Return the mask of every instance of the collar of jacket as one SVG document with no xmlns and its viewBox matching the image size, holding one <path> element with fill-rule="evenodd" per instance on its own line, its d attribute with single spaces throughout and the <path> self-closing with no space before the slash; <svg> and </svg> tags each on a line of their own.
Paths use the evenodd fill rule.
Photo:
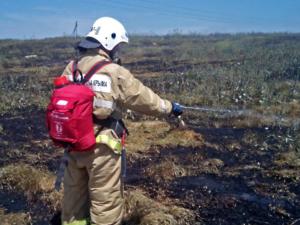
<svg viewBox="0 0 300 225">
<path fill-rule="evenodd" d="M 107 59 L 112 60 L 109 55 L 108 53 L 101 49 L 99 49 L 98 54 L 101 56 L 105 57 Z"/>
<path fill-rule="evenodd" d="M 107 59 L 111 61 L 112 60 L 108 53 L 101 49 L 91 49 L 86 52 L 81 54 L 80 57 L 81 58 L 85 57 L 86 56 L 98 55 L 102 56 Z"/>
</svg>

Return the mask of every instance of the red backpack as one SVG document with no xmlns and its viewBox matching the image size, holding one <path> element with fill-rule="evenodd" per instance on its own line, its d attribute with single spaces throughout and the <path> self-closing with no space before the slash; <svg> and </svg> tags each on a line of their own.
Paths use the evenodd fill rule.
<svg viewBox="0 0 300 225">
<path fill-rule="evenodd" d="M 84 151 L 88 150 L 94 146 L 96 142 L 93 126 L 93 104 L 94 94 L 92 90 L 84 84 L 94 75 L 94 74 L 104 66 L 111 62 L 106 61 L 102 61 L 95 64 L 87 73 L 84 77 L 79 69 L 77 69 L 77 62 L 75 61 L 72 66 L 73 82 L 69 82 L 68 84 L 58 87 L 53 91 L 50 102 L 47 108 L 46 116 L 49 135 L 56 145 L 70 148 L 70 150 L 79 151 Z M 79 74 L 81 79 L 78 79 L 78 72 Z"/>
</svg>

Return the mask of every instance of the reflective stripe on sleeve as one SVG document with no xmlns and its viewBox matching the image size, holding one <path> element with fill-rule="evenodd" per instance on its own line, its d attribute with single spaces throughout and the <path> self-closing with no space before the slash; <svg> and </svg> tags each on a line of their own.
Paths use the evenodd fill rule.
<svg viewBox="0 0 300 225">
<path fill-rule="evenodd" d="M 104 144 L 111 148 L 116 154 L 121 154 L 122 147 L 121 142 L 116 140 L 112 138 L 107 135 L 98 135 L 96 138 L 96 143 L 99 143 Z"/>
<path fill-rule="evenodd" d="M 94 107 L 100 108 L 104 108 L 113 109 L 115 108 L 115 106 L 114 102 L 101 99 L 99 99 L 95 98 L 94 101 Z"/>
<path fill-rule="evenodd" d="M 160 103 L 162 110 L 163 113 L 167 113 L 167 109 L 164 99 L 163 101 L 161 98 Z"/>
</svg>

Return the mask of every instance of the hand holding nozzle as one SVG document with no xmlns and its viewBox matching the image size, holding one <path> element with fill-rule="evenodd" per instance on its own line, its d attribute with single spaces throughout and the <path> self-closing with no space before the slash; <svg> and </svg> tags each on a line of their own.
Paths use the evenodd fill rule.
<svg viewBox="0 0 300 225">
<path fill-rule="evenodd" d="M 180 116 L 183 112 L 182 106 L 178 103 L 176 102 L 172 102 L 172 109 L 171 113 L 176 117 Z"/>
</svg>

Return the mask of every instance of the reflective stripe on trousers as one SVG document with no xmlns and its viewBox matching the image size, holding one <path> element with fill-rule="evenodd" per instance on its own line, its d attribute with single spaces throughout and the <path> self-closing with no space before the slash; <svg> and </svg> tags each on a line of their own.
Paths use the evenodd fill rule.
<svg viewBox="0 0 300 225">
<path fill-rule="evenodd" d="M 72 222 L 68 223 L 69 222 L 63 222 L 63 225 L 89 225 L 90 224 L 88 219 L 85 219 L 81 220 L 76 220 Z"/>
<path fill-rule="evenodd" d="M 121 154 L 122 147 L 121 142 L 116 140 L 112 138 L 107 135 L 98 135 L 96 138 L 96 143 L 101 143 L 106 145 L 112 149 L 116 154 Z"/>
</svg>

